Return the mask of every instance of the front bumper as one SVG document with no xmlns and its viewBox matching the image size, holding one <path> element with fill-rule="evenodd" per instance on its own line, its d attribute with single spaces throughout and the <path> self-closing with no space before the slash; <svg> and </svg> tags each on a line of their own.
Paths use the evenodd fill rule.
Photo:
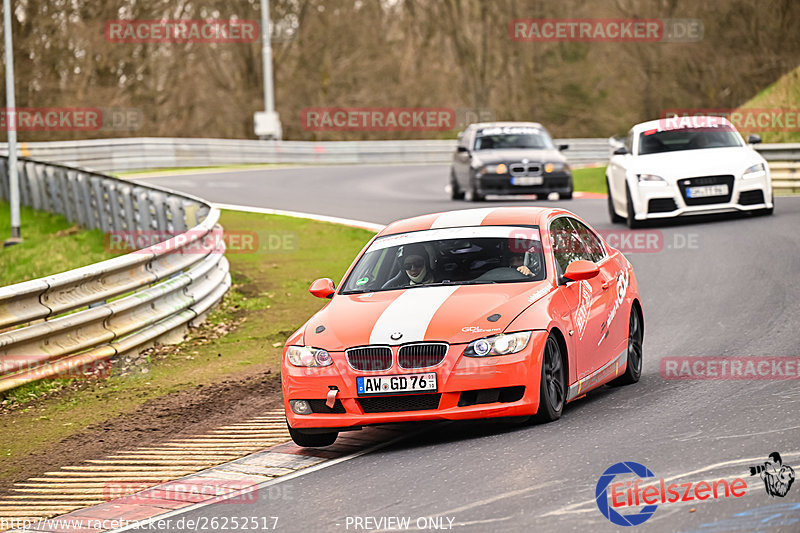
<svg viewBox="0 0 800 533">
<path fill-rule="evenodd" d="M 692 200 L 687 198 L 683 189 L 679 184 L 682 180 L 664 185 L 638 184 L 638 192 L 633 199 L 637 220 L 655 219 L 728 212 L 742 212 L 758 210 L 773 207 L 771 182 L 768 174 L 759 178 L 743 179 L 739 177 L 730 180 L 730 193 L 729 197 L 708 198 L 699 203 L 692 204 Z"/>
<path fill-rule="evenodd" d="M 547 331 L 534 331 L 527 347 L 517 354 L 482 358 L 462 357 L 466 345 L 451 345 L 443 362 L 435 367 L 408 370 L 399 368 L 396 363 L 390 369 L 383 371 L 357 371 L 350 367 L 343 352 L 331 352 L 334 362 L 331 366 L 318 368 L 300 368 L 286 363 L 285 358 L 282 367 L 282 381 L 285 412 L 291 428 L 345 428 L 399 422 L 431 420 L 452 420 L 530 415 L 538 411 L 541 358 L 547 337 Z M 425 395 L 421 393 L 402 395 L 357 395 L 356 377 L 367 376 L 419 374 L 434 371 L 437 375 L 437 394 L 441 395 L 436 408 L 387 412 L 366 412 L 360 400 L 366 398 L 398 398 Z M 338 387 L 336 410 L 345 412 L 315 412 L 306 416 L 292 412 L 290 401 L 299 399 L 324 401 L 331 387 Z M 521 398 L 503 401 L 465 405 L 475 394 L 462 396 L 462 392 L 492 389 L 515 390 L 524 387 Z"/>
<path fill-rule="evenodd" d="M 512 177 L 508 174 L 494 174 L 490 173 L 482 174 L 476 174 L 474 178 L 478 191 L 482 194 L 547 194 L 553 192 L 557 192 L 561 194 L 571 193 L 573 189 L 573 184 L 571 172 L 554 172 L 542 175 L 543 181 L 541 185 L 515 185 L 511 183 Z"/>
</svg>

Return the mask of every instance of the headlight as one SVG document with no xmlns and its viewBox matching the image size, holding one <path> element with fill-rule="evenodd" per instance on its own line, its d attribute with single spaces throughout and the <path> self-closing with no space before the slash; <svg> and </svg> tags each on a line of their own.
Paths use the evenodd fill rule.
<svg viewBox="0 0 800 533">
<path fill-rule="evenodd" d="M 507 334 L 502 334 L 490 337 L 479 339 L 470 343 L 465 350 L 464 355 L 470 357 L 480 357 L 506 355 L 516 353 L 524 349 L 527 345 L 531 336 L 531 331 L 522 332 Z"/>
<path fill-rule="evenodd" d="M 490 173 L 497 174 L 503 174 L 507 173 L 507 166 L 502 163 L 494 165 L 487 165 L 481 168 L 480 174 L 485 174 Z"/>
<path fill-rule="evenodd" d="M 666 185 L 666 180 L 659 176 L 650 174 L 637 174 L 638 182 L 643 183 L 653 184 Z"/>
<path fill-rule="evenodd" d="M 287 358 L 292 365 L 300 367 L 317 367 L 328 366 L 332 364 L 332 360 L 330 354 L 325 350 L 316 348 L 299 346 L 290 346 L 287 351 Z"/>
<path fill-rule="evenodd" d="M 544 166 L 544 172 L 547 173 L 557 172 L 564 171 L 569 171 L 570 169 L 569 165 L 565 163 L 559 162 L 554 163 L 546 163 Z"/>
<path fill-rule="evenodd" d="M 749 179 L 762 177 L 766 175 L 766 167 L 764 163 L 759 163 L 748 168 L 744 173 L 742 177 L 745 179 Z"/>
</svg>

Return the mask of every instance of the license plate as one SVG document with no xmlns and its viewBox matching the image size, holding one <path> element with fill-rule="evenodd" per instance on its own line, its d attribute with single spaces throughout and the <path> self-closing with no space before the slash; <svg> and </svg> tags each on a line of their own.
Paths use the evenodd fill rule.
<svg viewBox="0 0 800 533">
<path fill-rule="evenodd" d="M 692 187 L 687 187 L 686 192 L 687 198 L 697 198 L 715 196 L 723 196 L 728 195 L 729 189 L 727 184 L 723 184 L 719 185 L 702 186 Z"/>
<path fill-rule="evenodd" d="M 359 395 L 382 394 L 392 394 L 412 392 L 434 392 L 437 390 L 436 373 L 399 375 L 391 376 L 357 377 L 357 391 Z"/>
<path fill-rule="evenodd" d="M 525 186 L 540 185 L 543 183 L 543 177 L 539 176 L 537 177 L 511 177 L 511 185 L 521 186 Z"/>
</svg>

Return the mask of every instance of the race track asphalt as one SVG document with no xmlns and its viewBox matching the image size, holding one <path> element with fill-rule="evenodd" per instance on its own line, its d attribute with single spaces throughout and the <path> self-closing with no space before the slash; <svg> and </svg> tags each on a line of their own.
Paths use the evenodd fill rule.
<svg viewBox="0 0 800 533">
<path fill-rule="evenodd" d="M 800 481 L 782 498 L 767 496 L 761 479 L 749 476 L 748 466 L 763 463 L 774 450 L 800 474 L 800 380 L 679 381 L 663 379 L 658 366 L 662 356 L 800 356 L 800 197 L 778 197 L 774 217 L 727 216 L 689 220 L 647 228 L 661 239 L 661 251 L 627 253 L 639 281 L 645 317 L 644 370 L 639 384 L 620 388 L 604 387 L 569 405 L 561 420 L 551 424 L 516 426 L 498 423 L 444 423 L 394 445 L 282 483 L 281 498 L 261 498 L 252 504 L 217 504 L 185 512 L 181 517 L 215 517 L 279 516 L 277 531 L 369 531 L 363 518 L 409 517 L 411 531 L 437 523 L 461 531 L 621 531 L 602 515 L 594 501 L 596 484 L 603 471 L 616 462 L 633 461 L 646 465 L 657 477 L 682 483 L 742 476 L 749 484 L 744 497 L 660 504 L 651 519 L 627 531 L 800 531 Z M 145 179 L 146 183 L 187 191 L 214 202 L 299 211 L 384 223 L 413 215 L 469 207 L 470 203 L 450 201 L 445 191 L 446 165 L 314 167 L 229 171 Z M 538 203 L 569 208 L 600 230 L 625 228 L 609 222 L 604 200 L 580 199 Z M 475 206 L 531 204 L 521 200 L 503 200 Z"/>
</svg>

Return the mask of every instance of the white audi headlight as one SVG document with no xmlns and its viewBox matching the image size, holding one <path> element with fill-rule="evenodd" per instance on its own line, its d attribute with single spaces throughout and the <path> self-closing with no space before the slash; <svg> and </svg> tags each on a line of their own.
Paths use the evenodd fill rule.
<svg viewBox="0 0 800 533">
<path fill-rule="evenodd" d="M 763 162 L 750 167 L 745 171 L 743 175 L 743 179 L 750 179 L 764 177 L 766 174 L 766 166 Z"/>
<path fill-rule="evenodd" d="M 531 336 L 531 331 L 520 332 L 507 334 L 502 334 L 490 337 L 479 339 L 470 343 L 465 350 L 464 355 L 470 357 L 482 357 L 504 355 L 516 353 L 524 349 L 527 345 Z"/>
<path fill-rule="evenodd" d="M 332 365 L 332 359 L 330 355 L 326 350 L 305 346 L 289 346 L 287 352 L 287 358 L 292 365 L 300 367 L 320 367 Z"/>
<path fill-rule="evenodd" d="M 665 185 L 667 184 L 666 180 L 659 176 L 651 174 L 637 174 L 638 181 L 640 184 Z"/>
</svg>

